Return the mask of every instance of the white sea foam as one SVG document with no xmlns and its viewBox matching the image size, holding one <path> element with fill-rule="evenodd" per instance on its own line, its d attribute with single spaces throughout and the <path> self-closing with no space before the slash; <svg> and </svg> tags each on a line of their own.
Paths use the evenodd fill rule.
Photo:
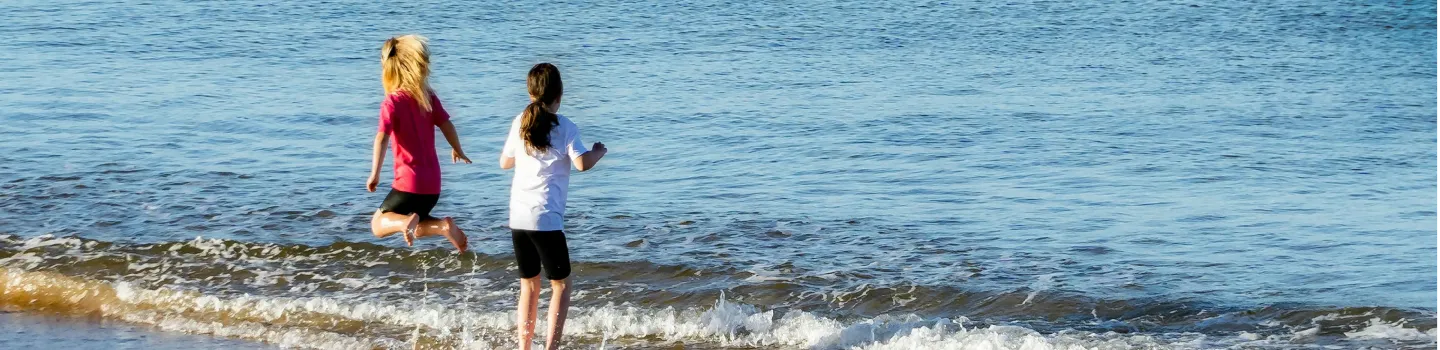
<svg viewBox="0 0 1440 350">
<path fill-rule="evenodd" d="M 26 240 L 18 250 L 22 251 L 36 248 L 52 246 L 81 247 L 84 243 L 84 241 L 71 237 L 57 238 L 50 234 L 44 234 Z"/>
<path fill-rule="evenodd" d="M 1396 322 L 1394 323 L 1386 322 L 1378 318 L 1370 319 L 1369 326 L 1354 332 L 1346 332 L 1345 335 L 1350 338 L 1357 339 L 1381 339 L 1405 341 L 1426 341 L 1435 342 L 1437 336 L 1436 329 L 1431 329 L 1423 332 L 1417 329 L 1404 327 L 1404 322 Z"/>
<path fill-rule="evenodd" d="M 448 305 L 425 304 L 419 300 L 385 303 L 327 298 L 288 298 L 246 295 L 226 297 L 165 289 L 140 288 L 126 282 L 98 283 L 50 274 L 6 269 L 3 275 L 11 292 L 24 289 L 29 295 L 56 299 L 50 303 L 70 303 L 79 312 L 99 311 L 105 317 L 154 326 L 164 330 L 250 339 L 286 347 L 331 349 L 372 347 L 393 348 L 425 343 L 474 348 L 506 347 L 514 326 L 512 310 L 467 310 Z M 567 335 L 584 344 L 652 342 L 774 348 L 847 349 L 909 349 L 923 344 L 931 348 L 1051 349 L 1165 347 L 1168 343 L 1144 336 L 1074 332 L 1050 336 L 1015 326 L 966 327 L 967 319 L 925 319 L 912 315 L 888 316 L 845 322 L 802 311 L 781 312 L 722 300 L 708 308 L 654 309 L 623 304 L 575 309 L 567 326 Z"/>
<path fill-rule="evenodd" d="M 494 301 L 512 299 L 514 291 L 476 280 L 466 280 L 463 304 L 435 303 L 423 293 L 404 292 L 407 283 L 388 283 L 383 276 L 361 277 L 315 276 L 305 283 L 294 283 L 286 297 L 224 293 L 210 295 L 164 288 L 142 288 L 158 281 L 105 283 L 24 271 L 25 261 L 40 258 L 23 251 L 3 261 L 7 287 L 34 293 L 48 279 L 75 280 L 54 295 L 66 303 L 81 304 L 94 293 L 78 293 L 99 285 L 113 290 L 113 298 L 99 308 L 105 317 L 156 326 L 166 330 L 251 339 L 288 347 L 312 348 L 403 347 L 422 342 L 472 348 L 508 347 L 513 326 L 513 310 Z M 976 324 L 967 319 L 922 318 L 912 315 L 883 315 L 867 319 L 839 320 L 804 311 L 770 309 L 725 301 L 723 297 L 713 305 L 678 308 L 656 308 L 625 304 L 578 308 L 572 311 L 566 334 L 587 346 L 664 343 L 767 348 L 853 349 L 970 348 L 1012 349 L 1207 348 L 1235 346 L 1289 347 L 1312 343 L 1321 331 L 1318 327 L 1277 334 L 1243 332 L 1230 336 L 1187 334 L 1129 334 L 1070 331 L 1047 334 L 1016 326 Z M 1365 328 L 1344 334 L 1359 344 L 1363 341 L 1434 342 L 1436 330 L 1420 331 L 1401 323 L 1387 323 L 1377 318 Z M 251 249 L 219 240 L 198 238 L 178 247 L 199 249 L 202 254 L 233 261 L 273 262 L 280 248 Z M 252 285 L 274 285 L 285 274 L 283 266 L 251 264 L 246 282 Z M 175 262 L 134 263 L 128 269 L 174 281 Z M 84 246 L 84 240 L 47 237 L 28 240 L 35 247 Z M 1055 278 L 1046 274 L 1035 281 L 1032 292 L 1053 288 Z M 340 284 L 346 289 L 313 294 L 320 284 L 312 281 Z M 404 293 L 380 297 L 364 291 L 382 287 Z M 1341 315 L 1316 316 L 1315 321 L 1335 320 Z M 752 273 L 762 276 L 766 270 L 757 266 Z M 415 299 L 403 299 L 404 294 L 415 294 Z M 1033 293 L 1022 304 L 1033 302 Z"/>
</svg>

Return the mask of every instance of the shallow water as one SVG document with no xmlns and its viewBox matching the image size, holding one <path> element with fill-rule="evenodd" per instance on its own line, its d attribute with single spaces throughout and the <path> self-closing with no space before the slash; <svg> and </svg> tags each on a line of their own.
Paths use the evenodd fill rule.
<svg viewBox="0 0 1440 350">
<path fill-rule="evenodd" d="M 15 313 L 0 313 L 0 338 L 8 348 L 64 349 L 139 349 L 162 350 L 211 349 L 264 349 L 270 347 L 238 340 L 226 339 L 200 335 L 189 335 L 166 332 L 155 332 L 144 327 L 122 322 L 112 322 L 105 320 L 79 320 L 62 316 Z"/>
<path fill-rule="evenodd" d="M 515 290 L 505 223 L 508 175 L 492 165 L 508 121 L 525 104 L 523 74 L 533 62 L 555 62 L 569 83 L 562 112 L 613 151 L 596 171 L 574 176 L 567 224 L 579 286 L 572 337 L 581 346 L 886 348 L 1048 345 L 1054 347 L 1436 347 L 1435 3 L 1224 2 L 796 3 L 789 5 L 710 2 L 608 5 L 563 2 L 546 8 L 454 2 L 398 8 L 366 3 L 295 5 L 6 1 L 0 46 L 0 220 L 0 306 L 94 316 L 171 331 L 210 334 L 298 347 L 504 346 Z M 369 237 L 365 224 L 382 196 L 362 190 L 379 97 L 377 47 L 386 36 L 410 31 L 432 37 L 436 85 L 476 165 L 443 165 L 446 191 L 436 212 L 457 217 L 469 230 L 475 255 L 456 257 L 433 240 L 413 249 Z"/>
</svg>

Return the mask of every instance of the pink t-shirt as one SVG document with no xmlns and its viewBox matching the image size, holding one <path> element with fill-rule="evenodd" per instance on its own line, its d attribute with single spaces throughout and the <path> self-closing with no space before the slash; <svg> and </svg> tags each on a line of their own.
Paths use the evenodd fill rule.
<svg viewBox="0 0 1440 350">
<path fill-rule="evenodd" d="M 443 108 L 438 97 L 431 93 L 431 112 L 425 112 L 407 92 L 397 92 L 388 95 L 381 105 L 378 131 L 390 135 L 390 146 L 394 151 L 393 188 L 400 191 L 421 194 L 439 194 L 441 187 L 441 174 L 435 147 L 435 129 L 438 124 L 449 120 L 449 116 Z"/>
</svg>

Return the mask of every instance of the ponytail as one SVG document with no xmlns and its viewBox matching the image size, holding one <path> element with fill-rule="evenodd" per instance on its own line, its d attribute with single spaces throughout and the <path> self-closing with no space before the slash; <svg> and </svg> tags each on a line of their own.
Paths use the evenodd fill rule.
<svg viewBox="0 0 1440 350">
<path fill-rule="evenodd" d="M 528 149 L 536 153 L 547 152 L 552 146 L 549 137 L 550 132 L 559 124 L 557 115 L 549 111 L 547 107 L 559 102 L 560 98 L 563 93 L 563 85 L 559 71 L 554 65 L 547 63 L 540 63 L 532 67 L 527 76 L 527 89 L 532 101 L 522 112 L 520 133 Z"/>
<path fill-rule="evenodd" d="M 551 113 L 540 102 L 536 101 L 530 103 L 522 113 L 521 126 L 521 136 L 528 148 L 536 153 L 542 153 L 547 151 L 551 146 L 549 138 L 549 134 L 558 123 L 558 118 L 555 114 Z"/>
</svg>

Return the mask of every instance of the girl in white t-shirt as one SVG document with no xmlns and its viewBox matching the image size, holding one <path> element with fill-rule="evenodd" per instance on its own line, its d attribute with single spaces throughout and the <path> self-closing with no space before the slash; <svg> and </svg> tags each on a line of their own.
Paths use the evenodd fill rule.
<svg viewBox="0 0 1440 350">
<path fill-rule="evenodd" d="M 583 145 L 578 127 L 568 119 L 557 114 L 563 90 L 560 72 L 553 64 L 539 63 L 528 72 L 527 85 L 531 103 L 513 121 L 499 160 L 501 169 L 515 169 L 511 192 L 509 223 L 521 280 L 517 322 L 517 339 L 521 349 L 529 349 L 533 337 L 541 285 L 539 277 L 542 267 L 552 288 L 546 349 L 558 348 L 571 295 L 569 280 L 570 269 L 569 254 L 563 230 L 563 220 L 571 164 L 580 171 L 590 170 L 608 152 L 603 143 L 596 142 L 589 151 Z"/>
</svg>

